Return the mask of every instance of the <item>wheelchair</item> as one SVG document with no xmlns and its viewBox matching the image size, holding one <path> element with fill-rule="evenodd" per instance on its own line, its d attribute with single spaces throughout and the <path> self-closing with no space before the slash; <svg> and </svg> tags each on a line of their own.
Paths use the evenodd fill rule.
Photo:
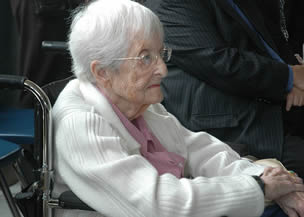
<svg viewBox="0 0 304 217">
<path fill-rule="evenodd" d="M 53 82 L 42 88 L 37 85 L 33 82 L 21 76 L 4 75 L 0 75 L 0 89 L 16 89 L 28 91 L 35 98 L 34 109 L 34 122 L 35 134 L 33 144 L 23 144 L 20 155 L 15 155 L 16 161 L 14 164 L 17 176 L 21 184 L 21 192 L 16 194 L 14 200 L 7 200 L 9 206 L 18 207 L 24 217 L 53 217 L 53 210 L 58 208 L 88 210 L 94 211 L 90 207 L 85 204 L 71 191 L 64 192 L 57 198 L 53 198 L 51 195 L 54 182 L 53 178 L 54 172 L 53 167 L 52 144 L 52 120 L 51 118 L 52 106 L 60 92 L 69 81 L 75 77 L 72 76 L 62 80 Z M 18 211 L 11 209 L 14 217 L 21 217 Z M 4 191 L 9 192 L 8 186 L 4 186 Z"/>
<path fill-rule="evenodd" d="M 20 76 L 0 75 L 0 89 L 24 90 L 29 92 L 35 100 L 34 107 L 34 140 L 33 144 L 27 144 L 20 150 L 18 149 L 14 155 L 14 166 L 18 178 L 21 183 L 21 192 L 16 194 L 14 200 L 7 199 L 10 207 L 16 207 L 20 210 L 12 209 L 13 217 L 20 217 L 19 210 L 24 217 L 52 217 L 54 209 L 75 209 L 93 211 L 93 209 L 84 203 L 71 191 L 64 192 L 57 198 L 53 198 L 51 195 L 54 182 L 53 156 L 52 155 L 52 118 L 51 120 L 52 107 L 61 91 L 70 80 L 74 78 L 73 76 L 57 81 L 50 83 L 43 87 L 39 86 L 25 77 Z M 42 41 L 42 49 L 48 52 L 67 52 L 67 43 L 59 41 Z M 155 7 L 162 1 L 160 0 L 150 1 L 144 0 L 134 0 L 150 8 Z M 9 189 L 6 184 L 5 191 L 9 193 Z"/>
</svg>

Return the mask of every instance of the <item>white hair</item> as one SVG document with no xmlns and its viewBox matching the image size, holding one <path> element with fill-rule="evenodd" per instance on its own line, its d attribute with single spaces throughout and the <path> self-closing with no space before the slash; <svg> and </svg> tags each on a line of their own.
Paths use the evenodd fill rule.
<svg viewBox="0 0 304 217">
<path fill-rule="evenodd" d="M 122 62 L 113 60 L 114 59 L 126 56 L 131 44 L 134 40 L 138 40 L 136 37 L 140 36 L 139 40 L 144 40 L 151 38 L 153 35 L 158 34 L 163 41 L 163 28 L 157 16 L 149 9 L 136 2 L 128 0 L 96 0 L 84 6 L 79 7 L 74 13 L 70 31 L 68 44 L 70 53 L 72 57 L 72 69 L 77 78 L 84 81 L 88 81 L 94 83 L 95 79 L 90 70 L 90 63 L 96 59 L 99 63 L 99 68 L 104 68 L 117 69 Z"/>
</svg>

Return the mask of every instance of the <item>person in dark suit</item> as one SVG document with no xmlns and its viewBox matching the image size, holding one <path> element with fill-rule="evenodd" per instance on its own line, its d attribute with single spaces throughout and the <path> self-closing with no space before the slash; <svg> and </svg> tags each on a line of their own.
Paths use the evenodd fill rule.
<svg viewBox="0 0 304 217">
<path fill-rule="evenodd" d="M 278 50 L 278 53 L 285 62 L 289 64 L 298 64 L 298 60 L 295 58 L 295 54 L 303 55 L 304 31 L 304 26 L 302 22 L 304 19 L 304 15 L 302 11 L 304 10 L 304 1 L 298 0 L 289 1 L 285 0 L 269 0 L 265 1 L 261 0 L 256 0 L 260 11 L 263 16 L 265 24 L 270 33 L 273 40 Z"/>
<path fill-rule="evenodd" d="M 168 110 L 180 119 L 183 125 L 194 131 L 206 131 L 228 143 L 243 155 L 249 154 L 259 158 L 277 158 L 289 169 L 296 171 L 300 177 L 304 177 L 304 148 L 303 131 L 299 132 L 300 128 L 286 122 L 284 110 L 291 112 L 296 108 L 298 118 L 294 120 L 297 126 L 303 125 L 303 107 L 304 99 L 303 83 L 304 67 L 299 65 L 288 65 L 277 55 L 278 50 L 265 24 L 258 7 L 255 1 L 248 0 L 190 0 L 186 2 L 182 0 L 162 0 L 156 11 L 165 28 L 165 41 L 173 50 L 171 61 L 168 65 L 169 74 L 162 84 L 165 99 L 163 103 Z M 241 148 L 235 144 L 243 144 L 245 148 Z"/>
<path fill-rule="evenodd" d="M 260 0 L 256 0 L 260 11 L 263 17 L 265 25 L 271 36 L 278 50 L 277 51 L 280 56 L 286 63 L 291 64 L 298 64 L 297 59 L 295 58 L 293 49 L 290 44 L 290 38 L 288 26 L 289 28 L 291 22 L 291 13 L 296 0 L 292 1 L 278 0 L 270 0 L 266 1 Z"/>
<path fill-rule="evenodd" d="M 304 59 L 303 55 L 304 31 L 304 23 L 303 25 L 304 17 L 304 12 L 303 14 L 304 6 L 304 1 L 301 0 L 285 1 L 289 3 L 286 5 L 290 4 L 289 14 L 287 14 L 288 19 L 287 28 L 288 29 L 290 38 L 289 39 L 289 43 L 295 53 L 303 54 L 301 55 Z"/>
<path fill-rule="evenodd" d="M 42 41 L 66 41 L 68 28 L 69 26 L 68 19 L 70 15 L 70 11 L 78 5 L 85 2 L 87 0 L 10 0 L 12 12 L 16 22 L 18 34 L 18 42 L 19 46 L 18 50 L 17 73 L 19 75 L 25 76 L 40 86 L 42 86 L 54 81 L 62 79 L 72 75 L 70 68 L 71 63 L 70 58 L 67 52 L 50 52 L 42 49 Z M 19 106 L 28 107 L 32 107 L 32 101 L 30 96 L 25 93 L 22 93 L 19 100 L 20 101 Z"/>
<path fill-rule="evenodd" d="M 304 26 L 301 21 L 304 19 L 304 15 L 302 12 L 304 9 L 304 2 L 300 0 L 286 1 L 288 0 L 271 0 L 265 1 L 261 0 L 257 0 L 257 3 L 262 14 L 264 19 L 264 22 L 277 48 L 278 54 L 286 63 L 294 65 L 295 64 L 299 64 L 300 60 L 294 56 L 297 54 L 303 57 L 304 30 Z M 296 108 L 296 107 L 292 110 L 287 112 L 284 110 L 282 111 L 286 114 L 283 115 L 285 124 L 287 128 L 293 131 L 300 132 L 303 130 L 303 126 L 301 124 L 297 124 L 297 122 L 304 123 L 303 116 L 299 112 L 301 113 L 302 108 Z"/>
</svg>

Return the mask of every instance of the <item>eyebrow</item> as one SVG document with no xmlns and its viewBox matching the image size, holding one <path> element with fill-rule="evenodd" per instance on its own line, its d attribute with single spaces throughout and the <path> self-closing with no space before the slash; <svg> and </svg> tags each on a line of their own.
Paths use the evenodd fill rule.
<svg viewBox="0 0 304 217">
<path fill-rule="evenodd" d="M 142 49 L 139 53 L 139 56 L 142 52 L 146 51 L 149 52 L 152 50 L 148 49 L 144 48 L 146 49 Z M 164 44 L 163 45 L 158 51 L 158 52 L 162 51 L 165 47 Z"/>
</svg>

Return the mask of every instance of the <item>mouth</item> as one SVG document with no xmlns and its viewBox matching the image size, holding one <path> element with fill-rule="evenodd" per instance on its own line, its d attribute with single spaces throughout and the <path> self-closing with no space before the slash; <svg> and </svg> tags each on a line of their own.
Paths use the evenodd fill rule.
<svg viewBox="0 0 304 217">
<path fill-rule="evenodd" d="M 149 88 L 153 88 L 160 87 L 160 84 L 153 84 L 148 87 Z"/>
</svg>

